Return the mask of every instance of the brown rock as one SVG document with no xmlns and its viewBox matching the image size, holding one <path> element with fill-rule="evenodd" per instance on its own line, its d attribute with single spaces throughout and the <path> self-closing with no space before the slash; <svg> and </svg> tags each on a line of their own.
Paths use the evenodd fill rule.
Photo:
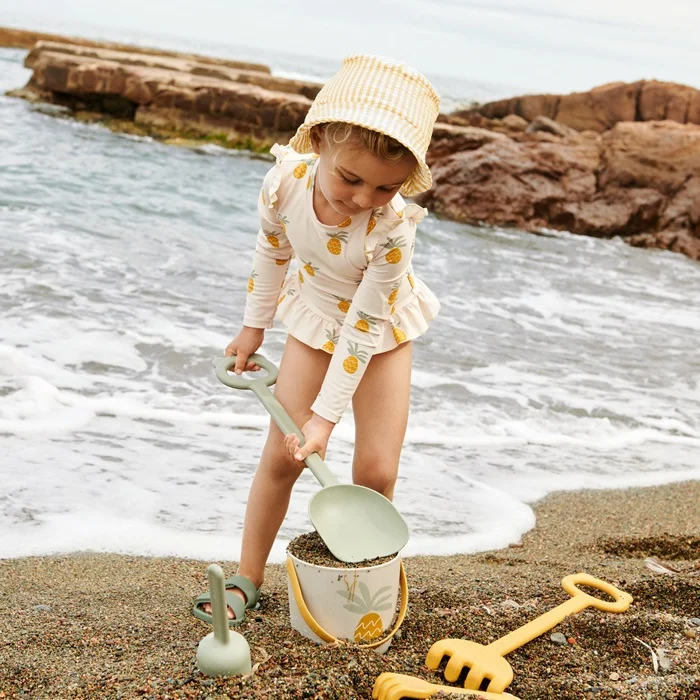
<svg viewBox="0 0 700 700">
<path fill-rule="evenodd" d="M 673 230 L 680 229 L 693 230 L 700 233 L 700 177 L 693 174 L 669 200 L 660 220 L 660 228 Z"/>
<path fill-rule="evenodd" d="M 640 93 L 638 109 L 640 121 L 653 121 L 672 120 L 683 124 L 688 122 L 691 100 L 698 95 L 698 90 L 687 86 L 653 81 L 644 82 Z"/>
<path fill-rule="evenodd" d="M 557 122 L 547 117 L 540 115 L 530 122 L 525 131 L 528 133 L 542 132 L 552 134 L 559 137 L 563 137 L 574 138 L 578 136 L 578 132 L 571 128 Z"/>
<path fill-rule="evenodd" d="M 655 226 L 664 201 L 663 196 L 653 189 L 611 189 L 595 194 L 591 199 L 575 201 L 557 202 L 550 208 L 548 220 L 552 226 L 580 234 L 606 238 L 634 234 Z"/>
<path fill-rule="evenodd" d="M 459 126 L 438 122 L 434 127 L 430 146 L 427 155 L 427 162 L 431 164 L 440 159 L 459 151 L 469 151 L 478 149 L 486 144 L 508 137 L 488 130 L 475 127 Z"/>
<path fill-rule="evenodd" d="M 615 83 L 598 87 L 590 91 L 562 96 L 555 117 L 556 121 L 580 131 L 587 129 L 602 132 L 611 127 L 619 121 L 635 121 L 637 97 L 641 88 L 642 82 L 629 84 L 623 83 Z"/>
<path fill-rule="evenodd" d="M 554 118 L 556 114 L 560 97 L 556 95 L 526 95 L 518 97 L 504 99 L 484 104 L 471 109 L 454 111 L 450 116 L 468 119 L 475 114 L 494 119 L 501 119 L 511 114 L 517 115 L 529 122 L 537 116 L 542 115 Z"/>
<path fill-rule="evenodd" d="M 684 230 L 678 231 L 666 231 L 651 233 L 643 233 L 627 238 L 626 242 L 637 247 L 667 250 L 685 255 L 694 260 L 700 260 L 700 236 L 692 234 L 691 232 Z"/>
<path fill-rule="evenodd" d="M 434 188 L 419 198 L 422 203 L 451 218 L 472 223 L 483 222 L 531 227 L 547 225 L 547 213 L 552 203 L 591 196 L 595 193 L 595 169 L 598 163 L 598 149 L 594 146 L 581 144 L 519 143 L 506 138 L 494 141 L 476 150 L 456 153 L 437 162 L 433 169 Z"/>
<path fill-rule="evenodd" d="M 526 130 L 528 126 L 528 121 L 522 117 L 515 114 L 510 114 L 505 116 L 502 120 L 503 125 L 509 130 L 516 132 L 521 132 Z"/>
<path fill-rule="evenodd" d="M 681 125 L 671 121 L 641 123 L 620 123 L 603 135 L 602 166 L 600 176 L 600 187 L 651 187 L 668 196 L 674 196 L 691 176 L 700 176 L 700 127 L 693 125 Z"/>
<path fill-rule="evenodd" d="M 599 237 L 623 236 L 633 245 L 669 249 L 696 259 L 700 258 L 700 126 L 663 122 L 621 122 L 601 136 L 595 134 L 558 136 L 545 132 L 529 130 L 512 138 L 503 137 L 487 140 L 481 130 L 445 125 L 436 130 L 430 152 L 434 181 L 433 189 L 419 198 L 421 202 L 448 217 L 467 222 L 517 226 L 531 229 L 546 226 Z M 456 134 L 473 134 L 471 143 L 462 148 Z M 550 122 L 540 120 L 547 128 Z"/>
<path fill-rule="evenodd" d="M 6 47 L 31 49 L 40 41 L 94 48 L 101 48 L 144 55 L 170 56 L 218 66 L 227 66 L 238 69 L 260 72 L 270 73 L 270 68 L 263 64 L 218 58 L 197 54 L 193 54 L 111 42 L 98 41 L 87 39 L 4 27 L 0 27 L 0 46 Z"/>
<path fill-rule="evenodd" d="M 274 77 L 267 71 L 252 70 L 245 68 L 254 64 L 230 62 L 226 65 L 213 64 L 196 60 L 186 56 L 179 56 L 143 53 L 135 51 L 124 51 L 104 48 L 96 46 L 84 46 L 44 41 L 39 41 L 28 54 L 25 60 L 25 67 L 41 70 L 47 60 L 40 57 L 48 53 L 55 62 L 57 54 L 87 59 L 93 59 L 93 63 L 105 61 L 126 66 L 135 66 L 143 68 L 167 70 L 182 74 L 188 74 L 259 86 L 269 90 L 303 95 L 313 100 L 323 86 L 321 84 Z"/>
<path fill-rule="evenodd" d="M 300 94 L 266 89 L 249 81 L 241 82 L 231 79 L 234 74 L 230 68 L 225 80 L 193 71 L 194 63 L 177 58 L 139 56 L 106 50 L 80 49 L 62 53 L 47 48 L 61 48 L 55 44 L 38 47 L 28 55 L 27 62 L 34 70 L 30 85 L 43 94 L 55 95 L 54 100 L 78 109 L 96 110 L 134 119 L 135 123 L 169 131 L 184 131 L 200 135 L 228 134 L 235 143 L 240 134 L 249 134 L 264 140 L 287 140 L 302 122 L 311 103 L 310 99 Z M 262 83 L 270 85 L 270 77 L 260 73 Z"/>
<path fill-rule="evenodd" d="M 471 109 L 454 112 L 450 117 L 457 117 L 470 123 L 475 116 L 502 119 L 509 115 L 517 115 L 530 122 L 538 116 L 547 117 L 579 131 L 592 130 L 601 133 L 621 121 L 645 121 L 671 119 L 680 123 L 700 124 L 700 90 L 679 84 L 654 81 L 639 81 L 634 83 L 613 83 L 597 87 L 589 91 L 561 95 L 526 95 L 484 104 Z"/>
</svg>

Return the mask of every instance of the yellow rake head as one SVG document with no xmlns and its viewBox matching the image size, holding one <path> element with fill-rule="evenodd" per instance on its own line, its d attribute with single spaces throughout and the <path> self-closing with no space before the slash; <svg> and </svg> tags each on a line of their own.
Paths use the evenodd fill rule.
<svg viewBox="0 0 700 700">
<path fill-rule="evenodd" d="M 407 698 L 420 700 L 431 697 L 440 691 L 451 694 L 459 694 L 470 697 L 474 700 L 519 700 L 514 696 L 508 693 L 498 694 L 431 683 L 425 680 L 407 675 L 394 673 L 382 673 L 375 682 L 372 695 L 373 700 L 398 700 Z"/>
<path fill-rule="evenodd" d="M 513 678 L 513 671 L 508 661 L 495 650 L 491 649 L 487 646 L 474 642 L 460 639 L 444 639 L 433 644 L 428 653 L 425 664 L 431 669 L 437 669 L 443 657 L 448 655 L 449 659 L 444 671 L 444 677 L 449 682 L 457 681 L 464 667 L 470 668 L 464 687 L 477 691 L 484 680 L 489 680 L 488 689 L 489 693 L 498 694 L 503 692 L 510 684 Z"/>
</svg>

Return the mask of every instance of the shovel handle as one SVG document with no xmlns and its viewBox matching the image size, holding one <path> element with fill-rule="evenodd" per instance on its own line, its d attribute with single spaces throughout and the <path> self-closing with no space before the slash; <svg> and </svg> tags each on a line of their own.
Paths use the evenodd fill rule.
<svg viewBox="0 0 700 700">
<path fill-rule="evenodd" d="M 249 360 L 268 372 L 266 376 L 249 379 L 240 375 L 232 374 L 228 371 L 235 365 L 236 355 L 223 358 L 217 358 L 212 361 L 217 378 L 223 383 L 229 387 L 243 390 L 251 390 L 255 392 L 255 387 L 261 384 L 267 387 L 271 386 L 276 382 L 278 374 L 278 369 L 275 364 L 263 356 L 258 354 L 249 355 Z"/>
<path fill-rule="evenodd" d="M 603 611 L 617 613 L 624 612 L 632 602 L 632 596 L 618 589 L 614 585 L 584 573 L 577 573 L 565 577 L 562 581 L 562 587 L 572 598 L 503 637 L 488 645 L 489 649 L 503 656 L 550 630 L 570 615 L 577 613 L 588 607 L 594 607 Z M 577 585 L 584 585 L 598 589 L 610 595 L 615 601 L 605 601 L 580 590 Z"/>
<path fill-rule="evenodd" d="M 259 399 L 283 434 L 296 434 L 300 440 L 300 445 L 304 445 L 304 436 L 284 408 L 269 389 L 276 381 L 278 374 L 278 368 L 274 363 L 262 355 L 253 353 L 248 360 L 253 362 L 269 373 L 263 378 L 248 379 L 241 376 L 230 374 L 229 370 L 235 365 L 236 356 L 225 357 L 213 361 L 216 375 L 221 382 L 232 388 L 252 391 Z M 340 484 L 338 480 L 318 454 L 314 452 L 305 459 L 305 463 L 319 482 L 324 487 Z"/>
</svg>

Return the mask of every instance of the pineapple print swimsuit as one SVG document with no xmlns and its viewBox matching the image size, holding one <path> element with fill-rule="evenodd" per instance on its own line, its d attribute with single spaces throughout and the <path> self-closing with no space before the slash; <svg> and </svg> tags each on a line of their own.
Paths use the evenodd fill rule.
<svg viewBox="0 0 700 700">
<path fill-rule="evenodd" d="M 244 326 L 269 329 L 276 314 L 291 335 L 312 348 L 321 349 L 333 355 L 319 394 L 310 409 L 333 423 L 339 421 L 354 393 L 373 354 L 392 350 L 402 343 L 420 336 L 439 311 L 439 302 L 429 289 L 413 275 L 411 264 L 417 225 L 427 212 L 416 204 L 408 204 L 397 194 L 388 205 L 347 219 L 336 226 L 323 225 L 316 216 L 313 206 L 313 182 L 318 161 L 315 156 L 298 154 L 287 147 L 276 145 L 270 150 L 278 161 L 265 177 L 258 205 L 261 225 L 258 233 L 244 316 Z M 297 261 L 290 271 L 292 257 Z"/>
</svg>

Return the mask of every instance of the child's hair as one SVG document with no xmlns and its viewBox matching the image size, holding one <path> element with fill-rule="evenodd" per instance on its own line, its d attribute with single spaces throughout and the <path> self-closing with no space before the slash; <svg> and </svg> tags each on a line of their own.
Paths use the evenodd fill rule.
<svg viewBox="0 0 700 700">
<path fill-rule="evenodd" d="M 344 122 L 329 122 L 311 127 L 330 145 L 339 145 L 350 141 L 360 144 L 379 158 L 393 162 L 400 161 L 406 154 L 410 154 L 409 149 L 395 139 L 382 133 L 367 128 Z"/>
</svg>

